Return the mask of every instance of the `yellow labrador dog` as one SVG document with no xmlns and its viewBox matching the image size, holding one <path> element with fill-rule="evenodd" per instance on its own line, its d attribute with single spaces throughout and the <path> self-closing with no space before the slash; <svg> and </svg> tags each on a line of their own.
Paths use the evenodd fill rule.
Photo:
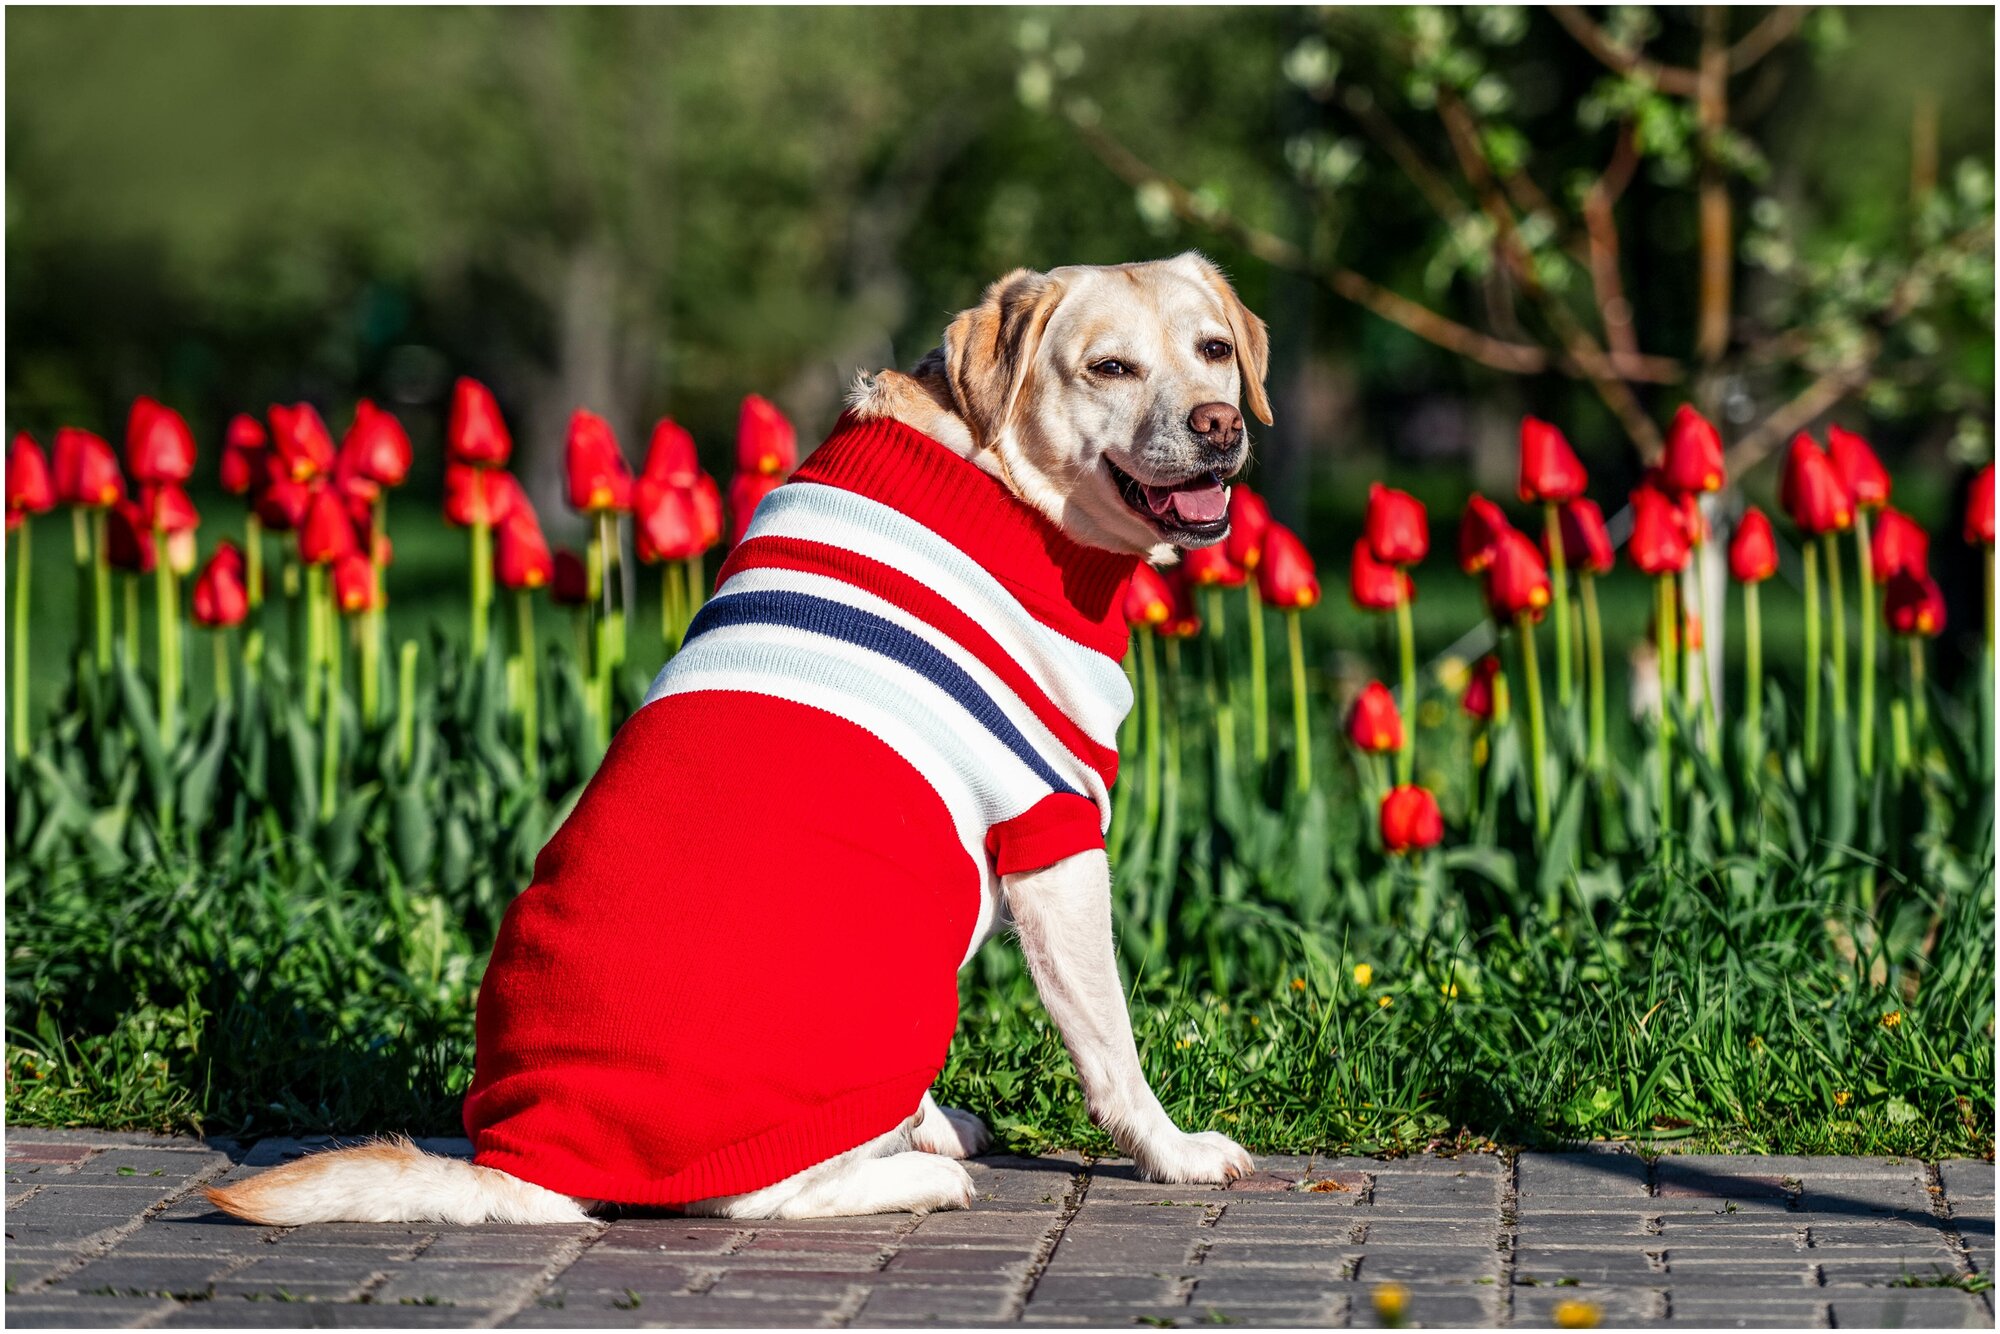
<svg viewBox="0 0 2000 1334">
<path fill-rule="evenodd" d="M 466 1105 L 476 1162 L 426 1155 L 400 1140 L 316 1155 L 209 1194 L 222 1210 L 274 1225 L 336 1220 L 575 1221 L 600 1201 L 742 1218 L 794 1218 L 967 1207 L 973 1186 L 960 1162 L 990 1141 L 977 1117 L 939 1107 L 928 1093 L 956 1021 L 955 968 L 1010 923 L 1098 1124 L 1156 1182 L 1223 1182 L 1252 1170 L 1247 1152 L 1220 1133 L 1185 1133 L 1165 1113 L 1142 1071 L 1115 961 L 1108 863 L 1102 842 L 1118 725 L 1132 700 L 1119 666 L 1118 590 L 1134 565 L 1227 536 L 1229 483 L 1249 449 L 1240 403 L 1268 425 L 1266 331 L 1211 262 L 1193 253 L 1158 262 L 1008 274 L 948 325 L 942 344 L 908 373 L 885 371 L 859 381 L 843 424 L 796 478 L 761 505 L 716 594 L 537 866 L 536 883 L 511 906 L 480 995 L 478 1073 Z M 822 744 L 840 758 L 783 825 L 751 808 L 773 764 Z M 771 830 L 712 864 L 710 831 L 735 825 Z M 758 966 L 756 996 L 730 986 L 733 949 Z"/>
</svg>

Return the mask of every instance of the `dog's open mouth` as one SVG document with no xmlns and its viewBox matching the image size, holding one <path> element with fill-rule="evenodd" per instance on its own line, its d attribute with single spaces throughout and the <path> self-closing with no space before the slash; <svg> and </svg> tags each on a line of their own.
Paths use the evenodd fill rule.
<svg viewBox="0 0 2000 1334">
<path fill-rule="evenodd" d="M 1212 470 L 1169 484 L 1144 484 L 1107 459 L 1105 461 L 1125 502 L 1168 537 L 1183 537 L 1201 545 L 1216 541 L 1227 535 L 1230 489 L 1221 476 Z"/>
</svg>

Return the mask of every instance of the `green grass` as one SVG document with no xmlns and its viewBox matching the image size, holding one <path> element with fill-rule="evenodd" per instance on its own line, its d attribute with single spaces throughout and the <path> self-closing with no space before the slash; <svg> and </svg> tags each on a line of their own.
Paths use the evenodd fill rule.
<svg viewBox="0 0 2000 1334">
<path fill-rule="evenodd" d="M 1292 795 L 1283 627 L 1271 621 L 1274 752 L 1267 767 L 1219 765 L 1202 640 L 1186 646 L 1165 729 L 1180 763 L 1157 826 L 1142 822 L 1144 759 L 1128 752 L 1115 847 L 1117 920 L 1143 1062 L 1168 1110 L 1186 1127 L 1223 1129 L 1260 1151 L 1381 1151 L 1630 1137 L 1654 1147 L 1925 1155 L 1990 1153 L 1994 1122 L 1992 788 L 1958 738 L 1975 730 L 1971 701 L 1934 698 L 1940 723 L 1911 782 L 1809 778 L 1786 752 L 1798 721 L 1773 683 L 1768 769 L 1688 778 L 1692 819 L 1663 844 L 1649 821 L 1650 727 L 1628 722 L 1613 669 L 1611 770 L 1563 782 L 1557 838 L 1532 838 L 1518 726 L 1493 737 L 1486 769 L 1474 766 L 1474 735 L 1447 688 L 1426 679 L 1417 777 L 1437 789 L 1451 830 L 1444 848 L 1421 859 L 1385 858 L 1371 847 L 1372 809 L 1337 725 L 1340 691 L 1391 663 L 1379 622 L 1345 606 L 1343 570 L 1325 570 L 1328 603 L 1307 616 L 1315 758 L 1313 791 Z M 276 624 L 268 676 L 222 721 L 206 718 L 206 644 L 194 644 L 195 708 L 179 748 L 156 755 L 143 742 L 144 683 L 70 684 L 67 533 L 43 524 L 36 757 L 8 765 L 7 1098 L 10 1123 L 262 1132 L 454 1131 L 471 1067 L 474 998 L 499 918 L 595 760 L 580 736 L 570 626 L 545 611 L 541 779 L 524 780 L 498 667 L 466 664 L 455 646 L 463 543 L 400 509 L 392 634 L 424 637 L 414 762 L 347 712 L 340 814 L 320 827 L 309 800 L 318 732 L 302 725 Z M 1010 1148 L 1107 1150 L 1010 940 L 991 943 L 961 978 L 962 1022 L 938 1093 L 986 1117 Z M 1422 573 L 1417 627 L 1427 656 L 1479 617 L 1474 585 L 1437 560 Z M 655 585 L 643 574 L 623 697 L 635 701 L 657 664 Z M 1617 577 L 1601 589 L 1614 662 L 1644 627 L 1647 590 Z M 1792 672 L 1796 598 L 1765 598 L 1772 673 Z M 1736 814 L 1733 842 L 1699 812 L 1725 800 Z M 1248 697 L 1240 642 L 1227 663 L 1239 701 Z M 1557 712 L 1557 750 L 1572 746 L 1578 719 Z M 1497 795 L 1474 802 L 1478 773 Z"/>
</svg>

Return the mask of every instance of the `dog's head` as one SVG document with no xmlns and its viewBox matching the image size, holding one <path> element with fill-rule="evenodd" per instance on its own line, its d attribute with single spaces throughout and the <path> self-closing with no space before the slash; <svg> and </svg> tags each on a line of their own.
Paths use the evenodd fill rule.
<svg viewBox="0 0 2000 1334">
<path fill-rule="evenodd" d="M 1269 346 L 1264 323 L 1244 306 L 1219 269 L 1191 251 L 1173 259 L 1128 265 L 1062 267 L 1044 274 L 1021 269 L 991 284 L 980 304 L 953 319 L 941 347 L 919 368 L 919 377 L 940 379 L 979 459 L 1075 539 L 1097 547 L 1161 557 L 1170 548 L 1209 546 L 1228 535 L 1228 481 L 1247 460 L 1248 438 L 1239 402 L 1265 425 L 1273 421 L 1264 387 Z"/>
</svg>

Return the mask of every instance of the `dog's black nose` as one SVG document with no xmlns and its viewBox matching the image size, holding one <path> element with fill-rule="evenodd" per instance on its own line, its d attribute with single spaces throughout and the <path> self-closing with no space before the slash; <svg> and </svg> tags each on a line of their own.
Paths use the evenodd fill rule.
<svg viewBox="0 0 2000 1334">
<path fill-rule="evenodd" d="M 1242 416 L 1235 406 L 1219 402 L 1211 402 L 1198 405 L 1191 410 L 1188 419 L 1188 427 L 1208 448 L 1219 450 L 1233 449 L 1242 439 L 1244 426 Z"/>
</svg>

